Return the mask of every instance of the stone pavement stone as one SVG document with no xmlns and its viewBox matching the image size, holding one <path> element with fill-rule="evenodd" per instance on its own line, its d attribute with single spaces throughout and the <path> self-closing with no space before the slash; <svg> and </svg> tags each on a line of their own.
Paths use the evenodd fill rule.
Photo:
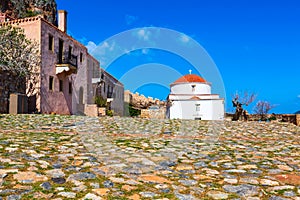
<svg viewBox="0 0 300 200">
<path fill-rule="evenodd" d="M 300 128 L 291 124 L 276 122 L 269 123 L 261 122 L 216 122 L 181 120 L 151 120 L 145 119 L 112 117 L 94 118 L 79 116 L 36 115 L 0 115 L 0 197 L 4 199 L 150 199 L 245 199 L 249 200 L 268 199 L 283 199 L 300 200 Z"/>
<path fill-rule="evenodd" d="M 218 191 L 209 191 L 207 194 L 207 196 L 213 199 L 217 199 L 215 200 L 220 199 L 228 199 L 228 195 L 229 194 Z"/>
</svg>

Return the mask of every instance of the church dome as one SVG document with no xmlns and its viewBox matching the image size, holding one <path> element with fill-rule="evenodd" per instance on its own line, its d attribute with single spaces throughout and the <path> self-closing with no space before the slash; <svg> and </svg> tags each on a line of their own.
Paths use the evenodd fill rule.
<svg viewBox="0 0 300 200">
<path fill-rule="evenodd" d="M 183 76 L 176 80 L 173 84 L 182 83 L 207 83 L 207 81 L 201 77 L 197 75 L 193 74 L 190 74 Z"/>
</svg>

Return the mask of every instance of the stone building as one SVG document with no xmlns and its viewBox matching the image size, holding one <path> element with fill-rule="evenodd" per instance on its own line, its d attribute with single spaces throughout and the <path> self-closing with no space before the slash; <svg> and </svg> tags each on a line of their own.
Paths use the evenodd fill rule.
<svg viewBox="0 0 300 200">
<path fill-rule="evenodd" d="M 29 110 L 30 111 L 36 110 L 41 113 L 74 114 L 81 114 L 85 113 L 85 107 L 89 104 L 93 104 L 94 102 L 92 79 L 100 77 L 93 77 L 93 70 L 100 67 L 99 62 L 89 54 L 86 47 L 67 34 L 67 12 L 60 10 L 58 13 L 58 26 L 56 26 L 46 20 L 41 15 L 22 19 L 10 20 L 3 19 L 2 23 L 0 23 L 0 26 L 6 26 L 10 25 L 22 28 L 27 38 L 35 42 L 39 45 L 41 60 L 41 65 L 39 69 L 40 75 L 39 81 L 35 87 L 36 89 L 33 95 L 29 99 L 34 102 Z M 113 104 L 114 107 L 122 107 L 123 103 L 116 101 Z M 109 77 L 122 86 L 123 86 L 111 76 Z M 122 95 L 122 92 L 117 89 L 118 95 Z M 118 113 L 122 113 L 122 111 L 118 109 Z"/>
<path fill-rule="evenodd" d="M 167 117 L 171 119 L 189 119 L 212 120 L 223 120 L 225 112 L 224 111 L 224 99 L 220 98 L 218 94 L 211 94 L 211 84 L 199 76 L 193 74 L 189 74 L 181 77 L 170 85 L 170 93 L 168 97 Z"/>
<path fill-rule="evenodd" d="M 107 100 L 108 105 L 108 109 L 113 111 L 114 115 L 124 116 L 124 85 L 115 78 L 110 74 L 104 70 L 99 68 L 94 68 L 93 75 L 93 80 L 92 78 L 93 86 L 94 96 L 101 96 L 105 99 Z"/>
</svg>

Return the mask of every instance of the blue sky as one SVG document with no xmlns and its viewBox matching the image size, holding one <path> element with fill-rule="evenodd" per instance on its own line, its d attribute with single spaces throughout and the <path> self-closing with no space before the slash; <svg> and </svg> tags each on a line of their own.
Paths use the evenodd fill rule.
<svg viewBox="0 0 300 200">
<path fill-rule="evenodd" d="M 183 34 L 182 41 L 194 40 L 202 46 L 212 59 L 219 71 L 223 81 L 226 94 L 226 111 L 232 111 L 231 95 L 237 91 L 250 91 L 258 94 L 257 100 L 266 100 L 277 106 L 270 112 L 283 113 L 292 113 L 300 110 L 300 0 L 277 0 L 269 1 L 247 0 L 189 0 L 181 1 L 159 0 L 143 1 L 132 0 L 125 1 L 117 0 L 103 1 L 95 0 L 77 1 L 57 0 L 58 9 L 68 10 L 68 33 L 92 50 L 96 48 L 105 47 L 113 51 L 118 47 L 119 43 L 106 45 L 105 40 L 127 30 L 148 27 L 159 27 L 176 31 Z M 188 74 L 191 68 L 195 74 L 203 76 L 202 71 L 196 68 L 184 58 L 167 51 L 152 49 L 138 49 L 132 48 L 109 66 L 97 56 L 97 51 L 92 51 L 102 64 L 111 74 L 123 81 L 126 89 L 135 90 L 148 96 L 156 97 L 164 100 L 168 94 L 168 85 L 164 82 L 173 82 L 181 75 Z M 213 83 L 213 92 L 220 92 L 214 86 L 213 77 L 208 81 Z M 135 86 L 131 77 L 133 73 L 137 81 Z M 247 109 L 252 113 L 253 102 Z M 145 40 L 147 32 L 141 32 Z M 151 77 L 156 81 L 151 82 Z"/>
</svg>

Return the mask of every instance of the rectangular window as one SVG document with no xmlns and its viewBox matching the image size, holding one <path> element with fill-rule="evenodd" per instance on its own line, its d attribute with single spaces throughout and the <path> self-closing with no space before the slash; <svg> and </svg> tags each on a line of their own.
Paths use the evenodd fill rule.
<svg viewBox="0 0 300 200">
<path fill-rule="evenodd" d="M 72 52 L 72 48 L 73 47 L 69 46 L 68 58 L 71 59 Z"/>
<path fill-rule="evenodd" d="M 59 91 L 62 92 L 63 90 L 63 80 L 59 80 Z"/>
<path fill-rule="evenodd" d="M 83 53 L 81 51 L 80 56 L 80 62 L 83 62 Z"/>
<path fill-rule="evenodd" d="M 50 34 L 48 35 L 49 39 L 48 46 L 49 44 L 48 48 L 50 51 L 54 51 L 54 37 Z"/>
<path fill-rule="evenodd" d="M 58 51 L 59 63 L 62 64 L 63 62 L 63 54 L 64 50 L 63 45 L 64 47 L 64 41 L 61 39 L 59 39 L 59 53 Z"/>
<path fill-rule="evenodd" d="M 49 90 L 52 91 L 54 90 L 54 78 L 55 77 L 51 76 L 49 78 Z"/>
<path fill-rule="evenodd" d="M 196 111 L 200 111 L 200 104 L 196 104 Z"/>
<path fill-rule="evenodd" d="M 69 94 L 72 94 L 72 82 L 69 82 Z"/>
</svg>

